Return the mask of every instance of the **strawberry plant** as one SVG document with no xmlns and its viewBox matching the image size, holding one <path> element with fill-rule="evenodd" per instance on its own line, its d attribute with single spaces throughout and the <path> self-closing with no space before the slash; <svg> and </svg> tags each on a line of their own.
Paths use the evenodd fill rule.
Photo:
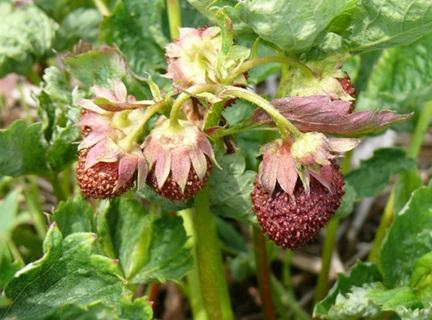
<svg viewBox="0 0 432 320">
<path fill-rule="evenodd" d="M 0 108 L 0 319 L 79 319 L 196 319 L 200 320 L 261 319 L 432 319 L 432 188 L 429 156 L 429 126 L 432 115 L 431 39 L 432 13 L 430 1 L 351 0 L 347 1 L 122 0 L 32 0 L 0 1 Z"/>
</svg>

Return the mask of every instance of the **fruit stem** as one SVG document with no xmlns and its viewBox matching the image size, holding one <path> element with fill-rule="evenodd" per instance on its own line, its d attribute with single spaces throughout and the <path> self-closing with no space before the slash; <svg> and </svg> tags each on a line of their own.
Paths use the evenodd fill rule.
<svg viewBox="0 0 432 320">
<path fill-rule="evenodd" d="M 209 320 L 230 320 L 234 319 L 224 270 L 223 259 L 217 234 L 217 229 L 215 219 L 209 208 L 209 197 L 207 188 L 206 187 L 199 192 L 195 198 L 195 209 L 193 219 L 196 238 L 195 248 L 197 260 L 199 280 L 202 290 L 204 304 Z"/>
<path fill-rule="evenodd" d="M 233 96 L 246 100 L 255 104 L 269 114 L 280 131 L 281 135 L 284 140 L 289 140 L 290 137 L 297 138 L 301 136 L 302 134 L 295 126 L 278 111 L 270 102 L 253 92 L 245 89 L 233 86 L 226 86 L 220 95 Z"/>
<path fill-rule="evenodd" d="M 325 241 L 324 239 L 323 250 L 321 260 L 321 269 L 319 274 L 314 298 L 315 304 L 322 300 L 326 296 L 328 289 L 328 279 L 334 248 L 335 248 L 337 231 L 339 224 L 339 219 L 331 219 L 329 223 L 326 228 Z M 341 166 L 341 172 L 345 175 L 349 172 L 351 165 L 352 151 L 348 151 L 342 161 Z"/>
<path fill-rule="evenodd" d="M 183 222 L 184 226 L 188 239 L 187 246 L 190 246 L 192 249 L 193 261 L 193 267 L 191 271 L 186 275 L 187 281 L 187 293 L 191 307 L 193 316 L 193 319 L 200 320 L 208 320 L 208 318 L 204 305 L 202 293 L 202 290 L 200 286 L 197 259 L 195 247 L 196 245 L 196 236 L 194 232 L 193 225 L 193 209 L 186 209 L 179 212 L 179 215 L 183 218 Z"/>
<path fill-rule="evenodd" d="M 236 72 L 232 75 L 226 78 L 223 82 L 228 84 L 232 83 L 235 79 L 249 70 L 259 65 L 269 63 L 280 63 L 293 66 L 299 69 L 307 78 L 311 78 L 315 77 L 314 72 L 306 65 L 301 63 L 296 59 L 291 57 L 283 56 L 269 56 L 265 57 L 260 57 L 249 60 L 240 65 Z"/>
<path fill-rule="evenodd" d="M 171 40 L 176 40 L 179 36 L 179 31 L 181 24 L 181 13 L 179 0 L 167 0 L 167 11 L 170 30 L 170 32 Z"/>
<path fill-rule="evenodd" d="M 384 212 L 381 218 L 380 224 L 374 238 L 373 245 L 368 257 L 370 261 L 375 262 L 377 261 L 382 242 L 385 237 L 387 229 L 390 225 L 394 214 L 395 204 L 397 197 L 397 192 L 398 184 L 402 182 L 399 179 L 393 187 L 385 207 Z M 411 137 L 411 142 L 408 148 L 407 153 L 407 157 L 417 160 L 423 141 L 426 132 L 429 126 L 429 123 L 432 117 L 432 101 L 429 101 L 424 104 L 419 116 L 413 135 Z"/>
<path fill-rule="evenodd" d="M 139 138 L 142 134 L 145 128 L 147 121 L 157 112 L 165 106 L 167 100 L 162 100 L 147 108 L 135 130 L 133 131 L 120 141 L 120 145 L 127 153 L 131 150 L 136 143 Z"/>
<path fill-rule="evenodd" d="M 181 108 L 183 105 L 190 97 L 200 93 L 207 92 L 211 92 L 217 90 L 218 86 L 214 84 L 199 84 L 191 86 L 186 90 L 188 91 L 183 92 L 177 97 L 172 106 L 170 114 L 170 129 L 176 129 L 180 126 L 178 118 L 180 114 Z"/>
<path fill-rule="evenodd" d="M 269 264 L 267 256 L 266 245 L 264 236 L 261 231 L 257 226 L 253 226 L 253 241 L 255 258 L 256 270 L 258 282 L 260 296 L 262 305 L 263 318 L 267 320 L 277 319 L 276 318 L 272 296 L 271 286 L 270 281 L 270 275 Z"/>
</svg>

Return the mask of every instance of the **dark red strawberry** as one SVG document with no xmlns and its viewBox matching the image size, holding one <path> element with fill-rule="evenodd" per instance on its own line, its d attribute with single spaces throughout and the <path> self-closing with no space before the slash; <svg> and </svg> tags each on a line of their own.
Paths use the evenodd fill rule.
<svg viewBox="0 0 432 320">
<path fill-rule="evenodd" d="M 278 186 L 271 195 L 256 181 L 252 196 L 253 209 L 263 230 L 268 237 L 282 247 L 289 249 L 294 249 L 304 245 L 315 238 L 321 229 L 331 218 L 339 206 L 342 197 L 344 193 L 343 188 L 344 183 L 343 178 L 336 165 L 332 165 L 331 191 L 313 177 L 311 177 L 310 186 L 310 193 L 306 192 L 301 181 L 297 181 L 292 197 Z"/>
</svg>

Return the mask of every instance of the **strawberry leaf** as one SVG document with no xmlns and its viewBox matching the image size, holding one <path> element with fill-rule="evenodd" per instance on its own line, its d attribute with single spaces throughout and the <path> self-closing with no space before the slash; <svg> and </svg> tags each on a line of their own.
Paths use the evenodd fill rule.
<svg viewBox="0 0 432 320">
<path fill-rule="evenodd" d="M 187 238 L 181 218 L 172 216 L 164 216 L 158 219 L 153 215 L 147 214 L 143 206 L 138 202 L 124 198 L 112 201 L 103 213 L 103 217 L 99 222 L 99 229 L 105 243 L 111 246 L 114 256 L 118 257 L 125 277 L 133 283 L 147 282 L 154 280 L 162 282 L 167 280 L 178 281 L 190 270 L 192 262 L 191 251 L 185 247 Z"/>
<path fill-rule="evenodd" d="M 256 173 L 253 171 L 246 170 L 246 165 L 244 157 L 238 153 L 226 155 L 218 155 L 217 160 L 223 170 L 214 167 L 208 182 L 211 207 L 211 211 L 224 217 L 232 218 L 238 220 L 248 220 L 253 218 L 251 203 L 250 198 Z"/>
<path fill-rule="evenodd" d="M 41 10 L 34 5 L 18 6 L 16 7 L 9 3 L 5 2 L 0 2 L 0 14 L 3 18 L 0 27 L 0 78 L 10 72 L 22 73 L 24 74 L 30 71 L 31 67 L 35 60 L 44 56 L 52 46 L 54 41 L 56 31 L 58 27 L 56 23 L 51 19 Z"/>
<path fill-rule="evenodd" d="M 18 120 L 11 125 L 7 130 L 0 130 L 0 176 L 11 176 L 16 177 L 30 174 L 43 175 L 49 173 L 48 164 L 46 158 L 46 144 L 43 137 L 41 123 L 36 123 L 28 126 L 23 120 Z"/>
<path fill-rule="evenodd" d="M 119 275 L 116 261 L 93 253 L 93 249 L 95 238 L 94 234 L 88 233 L 74 233 L 64 238 L 58 228 L 54 224 L 48 232 L 44 245 L 44 255 L 41 259 L 30 264 L 20 271 L 8 285 L 5 290 L 6 296 L 13 302 L 0 313 L 0 317 L 8 319 L 12 318 L 21 320 L 30 319 L 45 319 L 57 311 L 57 317 L 63 319 L 61 315 L 65 306 L 72 304 L 79 308 L 91 308 L 95 304 L 100 303 L 104 305 L 115 314 L 123 314 L 123 301 L 131 302 L 132 292 L 128 290 L 123 279 Z"/>
<path fill-rule="evenodd" d="M 384 148 L 382 149 L 378 149 L 371 158 L 362 162 L 360 168 L 357 169 L 351 172 L 346 176 L 346 180 L 355 190 L 357 194 L 357 199 L 374 195 L 381 191 L 387 184 L 391 176 L 416 167 L 416 164 L 414 160 L 407 158 L 403 150 L 394 148 Z"/>
<path fill-rule="evenodd" d="M 406 285 L 410 283 L 410 276 L 416 262 L 423 255 L 432 251 L 432 221 L 432 204 L 430 200 L 432 196 L 432 183 L 427 187 L 420 187 L 414 192 L 406 205 L 396 216 L 385 241 L 382 246 L 379 261 L 380 266 L 383 272 L 385 284 L 390 287 Z"/>
</svg>

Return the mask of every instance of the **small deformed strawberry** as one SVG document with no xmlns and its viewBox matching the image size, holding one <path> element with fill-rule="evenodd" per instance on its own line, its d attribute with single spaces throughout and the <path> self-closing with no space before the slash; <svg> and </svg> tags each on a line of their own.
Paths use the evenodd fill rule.
<svg viewBox="0 0 432 320">
<path fill-rule="evenodd" d="M 212 165 L 215 161 L 213 149 L 206 135 L 201 131 L 197 125 L 186 121 L 180 121 L 180 127 L 173 130 L 169 125 L 169 121 L 166 120 L 154 129 L 144 142 L 143 147 L 143 153 L 148 163 L 150 170 L 149 174 L 147 178 L 147 183 L 154 188 L 157 193 L 166 198 L 174 201 L 190 199 L 195 196 L 197 192 L 201 190 L 207 181 L 209 176 Z"/>
<path fill-rule="evenodd" d="M 87 99 L 80 101 L 83 108 L 79 124 L 81 132 L 83 138 L 78 147 L 79 152 L 78 163 L 76 169 L 76 177 L 81 190 L 85 196 L 93 198 L 112 198 L 125 192 L 133 186 L 136 176 L 138 176 L 138 184 L 142 185 L 145 180 L 148 169 L 145 160 L 137 143 L 128 141 L 128 135 L 135 127 L 141 114 L 140 110 L 130 110 L 126 108 L 135 101 L 132 97 L 127 95 L 126 88 L 122 82 L 116 81 L 111 89 L 97 87 L 93 88 L 97 98 L 91 100 Z M 95 103 L 95 101 L 108 107 L 104 108 Z"/>
<path fill-rule="evenodd" d="M 343 188 L 344 184 L 342 175 L 332 159 L 338 155 L 355 147 L 357 143 L 356 139 L 345 139 L 327 138 L 321 133 L 315 132 L 304 135 L 294 142 L 278 140 L 264 146 L 262 160 L 251 197 L 254 211 L 265 234 L 279 245 L 285 248 L 294 249 L 305 244 L 316 237 L 320 229 L 328 222 L 339 206 L 344 192 Z"/>
</svg>

